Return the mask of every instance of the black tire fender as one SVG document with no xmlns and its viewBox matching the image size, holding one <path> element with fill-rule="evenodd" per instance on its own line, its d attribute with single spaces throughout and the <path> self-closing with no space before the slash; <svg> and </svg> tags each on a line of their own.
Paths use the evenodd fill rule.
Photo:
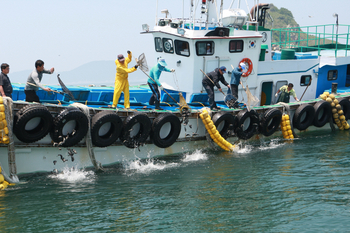
<svg viewBox="0 0 350 233">
<path fill-rule="evenodd" d="M 86 136 L 88 129 L 88 119 L 86 115 L 77 108 L 67 108 L 62 110 L 54 120 L 53 129 L 50 133 L 51 138 L 54 142 L 59 143 L 64 147 L 69 147 L 73 146 L 77 144 Z"/>
<path fill-rule="evenodd" d="M 144 144 L 150 134 L 152 125 L 150 120 L 146 114 L 138 113 L 129 116 L 124 120 L 123 124 L 123 128 L 120 137 L 121 140 L 124 145 L 129 148 L 135 148 L 140 146 Z M 137 132 L 136 133 L 133 131 L 137 130 Z"/>
<path fill-rule="evenodd" d="M 24 107 L 16 113 L 14 123 L 14 133 L 19 140 L 26 143 L 30 143 L 35 142 L 43 138 L 48 134 L 52 127 L 53 122 L 53 118 L 50 112 L 45 106 L 36 104 L 34 105 L 30 105 Z"/>
<path fill-rule="evenodd" d="M 300 105 L 296 110 L 293 117 L 293 127 L 297 128 L 299 130 L 304 130 L 308 128 L 313 122 L 315 114 L 315 110 L 313 106 L 306 104 L 302 105 Z"/>
<path fill-rule="evenodd" d="M 268 110 L 264 113 L 264 114 L 259 124 L 259 131 L 265 136 L 270 136 L 277 131 L 281 122 L 282 117 L 282 113 L 279 109 L 273 108 Z"/>
<path fill-rule="evenodd" d="M 339 103 L 341 106 L 344 113 L 344 115 L 346 120 L 350 119 L 350 101 L 348 99 L 344 98 L 341 98 L 337 101 L 339 101 Z"/>
<path fill-rule="evenodd" d="M 102 147 L 106 147 L 111 145 L 119 138 L 122 128 L 122 121 L 120 117 L 113 111 L 102 111 L 93 116 L 92 120 L 91 129 L 91 136 L 92 142 L 95 146 Z"/>
<path fill-rule="evenodd" d="M 330 103 L 326 101 L 323 100 L 318 102 L 314 105 L 315 115 L 313 121 L 313 125 L 317 127 L 322 127 L 327 123 L 328 123 L 330 118 L 332 115 L 332 108 Z"/>
<path fill-rule="evenodd" d="M 165 148 L 169 147 L 175 143 L 181 131 L 181 123 L 179 118 L 173 114 L 169 113 L 165 113 L 160 115 L 153 121 L 152 125 L 151 138 L 154 144 L 159 147 L 161 148 Z M 162 127 L 165 126 L 165 128 Z"/>
<path fill-rule="evenodd" d="M 237 124 L 237 120 L 235 116 L 230 113 L 226 112 L 218 112 L 213 116 L 212 120 L 217 129 L 222 137 L 226 139 L 229 135 L 229 131 L 232 129 L 236 128 Z"/>
<path fill-rule="evenodd" d="M 249 139 L 256 134 L 256 133 L 258 129 L 259 119 L 259 115 L 253 110 L 249 111 L 247 109 L 240 111 L 237 115 L 237 126 L 235 129 L 235 133 L 239 139 L 241 139 L 245 140 Z M 248 125 L 247 125 L 246 121 L 249 120 Z"/>
</svg>

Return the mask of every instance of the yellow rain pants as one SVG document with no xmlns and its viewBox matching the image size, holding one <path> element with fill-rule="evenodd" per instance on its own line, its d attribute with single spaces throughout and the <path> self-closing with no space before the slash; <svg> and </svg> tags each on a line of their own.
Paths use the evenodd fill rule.
<svg viewBox="0 0 350 233">
<path fill-rule="evenodd" d="M 129 90 L 128 73 L 131 73 L 137 70 L 136 69 L 135 67 L 128 69 L 128 63 L 130 63 L 132 59 L 132 53 L 130 52 L 124 62 L 125 63 L 120 63 L 118 59 L 114 61 L 117 67 L 116 70 L 115 85 L 113 99 L 113 107 L 116 107 L 118 103 L 121 93 L 122 92 L 124 92 L 124 107 L 126 108 L 130 108 L 129 94 Z"/>
</svg>

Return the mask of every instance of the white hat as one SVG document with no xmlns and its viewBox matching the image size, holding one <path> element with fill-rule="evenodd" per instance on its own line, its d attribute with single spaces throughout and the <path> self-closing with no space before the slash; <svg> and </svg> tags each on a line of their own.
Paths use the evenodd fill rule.
<svg viewBox="0 0 350 233">
<path fill-rule="evenodd" d="M 243 62 L 239 64 L 244 71 L 246 67 L 245 62 L 244 64 Z"/>
</svg>

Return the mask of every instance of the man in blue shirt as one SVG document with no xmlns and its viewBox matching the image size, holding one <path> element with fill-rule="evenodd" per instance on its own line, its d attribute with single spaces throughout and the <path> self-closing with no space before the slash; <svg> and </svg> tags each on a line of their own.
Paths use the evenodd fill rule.
<svg viewBox="0 0 350 233">
<path fill-rule="evenodd" d="M 245 69 L 245 65 L 244 63 L 240 63 L 238 67 L 237 67 L 232 71 L 231 78 L 230 87 L 231 85 L 231 92 L 233 96 L 237 99 L 238 99 L 238 85 L 241 84 L 242 86 L 241 77 L 244 72 L 243 72 Z"/>
<path fill-rule="evenodd" d="M 148 84 L 153 93 L 149 101 L 150 106 L 151 105 L 155 105 L 155 109 L 160 110 L 162 110 L 159 105 L 160 105 L 160 93 L 158 87 L 162 90 L 164 89 L 159 80 L 162 71 L 171 72 L 175 72 L 175 70 L 166 68 L 167 65 L 164 58 L 160 58 L 155 66 L 151 68 L 149 76 L 152 77 L 147 80 Z"/>
</svg>

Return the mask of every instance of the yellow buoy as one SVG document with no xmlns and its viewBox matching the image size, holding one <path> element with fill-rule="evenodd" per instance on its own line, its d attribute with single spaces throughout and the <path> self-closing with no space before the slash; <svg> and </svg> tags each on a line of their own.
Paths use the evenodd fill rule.
<svg viewBox="0 0 350 233">
<path fill-rule="evenodd" d="M 339 103 L 338 99 L 334 99 L 333 102 L 337 105 Z"/>
<path fill-rule="evenodd" d="M 3 104 L 0 104 L 0 112 L 4 112 L 5 110 L 5 108 Z"/>
<path fill-rule="evenodd" d="M 334 94 L 330 94 L 329 96 L 333 101 L 335 99 L 335 95 Z"/>
<path fill-rule="evenodd" d="M 4 181 L 5 180 L 3 175 L 1 173 L 0 176 L 0 183 L 3 183 Z"/>
<path fill-rule="evenodd" d="M 326 101 L 330 103 L 332 102 L 332 99 L 329 97 L 328 98 L 327 96 Z"/>
<path fill-rule="evenodd" d="M 339 110 L 341 110 L 341 105 L 340 104 L 336 104 L 336 106 L 335 107 Z"/>
<path fill-rule="evenodd" d="M 330 94 L 329 92 L 325 91 L 323 94 L 327 96 L 331 95 Z"/>
</svg>

